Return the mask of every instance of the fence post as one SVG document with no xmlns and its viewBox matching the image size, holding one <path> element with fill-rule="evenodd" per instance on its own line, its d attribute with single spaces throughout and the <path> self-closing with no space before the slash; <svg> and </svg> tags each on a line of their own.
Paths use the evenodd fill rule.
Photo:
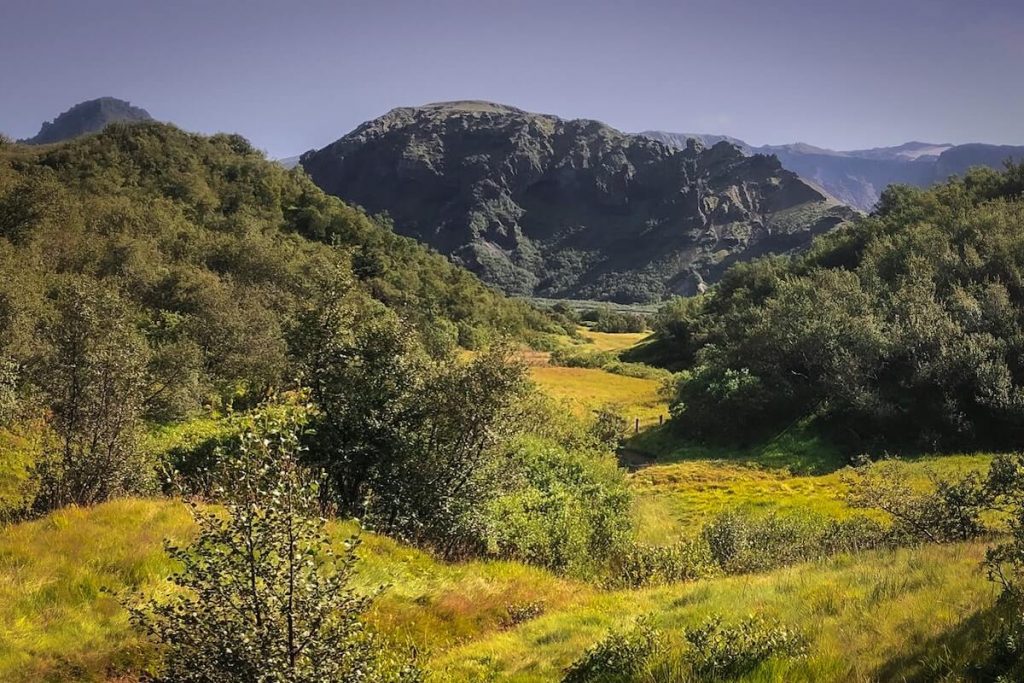
<svg viewBox="0 0 1024 683">
<path fill-rule="evenodd" d="M 636 418 L 635 421 L 635 433 L 638 434 L 639 430 L 639 425 L 640 421 L 639 418 Z"/>
<path fill-rule="evenodd" d="M 662 426 L 664 421 L 664 417 L 663 415 L 659 415 L 659 426 Z"/>
</svg>

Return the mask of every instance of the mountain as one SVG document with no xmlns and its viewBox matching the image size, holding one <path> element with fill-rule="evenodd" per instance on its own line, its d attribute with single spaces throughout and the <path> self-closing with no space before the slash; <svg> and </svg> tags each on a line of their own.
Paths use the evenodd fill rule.
<svg viewBox="0 0 1024 683">
<path fill-rule="evenodd" d="M 38 134 L 31 138 L 19 141 L 26 144 L 48 144 L 71 139 L 86 134 L 98 132 L 112 122 L 133 122 L 154 120 L 146 110 L 132 105 L 126 101 L 111 97 L 102 97 L 80 103 L 61 114 L 52 121 L 44 122 Z"/>
<path fill-rule="evenodd" d="M 944 181 L 953 175 L 961 175 L 972 166 L 1002 167 L 1006 159 L 1024 160 L 1024 146 L 1001 146 L 976 143 L 960 145 L 914 141 L 895 146 L 859 150 L 837 151 L 801 143 L 778 145 L 753 146 L 741 140 L 719 135 L 646 131 L 640 134 L 681 149 L 685 148 L 687 138 L 693 138 L 705 143 L 725 139 L 734 143 L 746 154 L 775 154 L 785 168 L 819 185 L 827 192 L 841 201 L 864 211 L 872 210 L 885 186 L 896 183 L 925 187 Z"/>
<path fill-rule="evenodd" d="M 597 121 L 562 119 L 489 102 L 465 101 L 399 108 L 366 123 L 330 145 L 303 155 L 300 163 L 322 189 L 374 212 L 387 212 L 397 232 L 425 242 L 508 293 L 559 298 L 582 298 L 628 302 L 657 301 L 673 293 L 693 293 L 718 277 L 730 263 L 770 252 L 785 252 L 806 246 L 811 238 L 854 216 L 854 212 L 782 167 L 775 158 L 759 155 L 748 157 L 726 141 L 707 148 L 697 142 L 680 150 L 639 135 L 625 134 Z"/>
<path fill-rule="evenodd" d="M 284 168 L 289 170 L 298 166 L 300 162 L 300 156 L 293 156 L 289 157 L 277 159 L 275 161 Z"/>
</svg>

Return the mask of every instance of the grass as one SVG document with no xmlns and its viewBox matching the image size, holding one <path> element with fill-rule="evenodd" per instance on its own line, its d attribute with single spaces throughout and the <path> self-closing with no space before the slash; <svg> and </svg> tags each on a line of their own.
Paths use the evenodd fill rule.
<svg viewBox="0 0 1024 683">
<path fill-rule="evenodd" d="M 138 590 L 142 596 L 156 591 L 172 568 L 161 547 L 165 537 L 181 543 L 194 532 L 186 507 L 172 501 L 130 499 L 114 501 L 88 509 L 69 508 L 35 521 L 8 526 L 0 530 L 0 680 L 15 683 L 23 681 L 99 681 L 145 668 L 153 659 L 152 647 L 133 632 L 118 599 Z M 446 647 L 499 630 L 510 605 L 539 600 L 555 608 L 594 589 L 570 584 L 543 571 L 514 563 L 482 562 L 449 565 L 436 562 L 426 554 L 380 536 L 365 533 L 357 585 L 368 592 L 382 585 L 389 586 L 375 607 L 371 621 L 400 641 L 412 640 L 422 652 Z M 351 523 L 332 523 L 329 530 L 339 541 L 356 531 Z"/>
<path fill-rule="evenodd" d="M 636 419 L 640 419 L 642 425 L 657 424 L 659 416 L 668 416 L 668 405 L 659 392 L 661 384 L 658 380 L 628 377 L 607 372 L 601 369 L 546 366 L 530 367 L 531 376 L 541 389 L 553 397 L 567 401 L 577 414 L 583 416 L 606 405 L 614 405 L 631 423 Z"/>
<path fill-rule="evenodd" d="M 644 614 L 671 637 L 682 628 L 719 614 L 729 622 L 757 612 L 802 630 L 809 641 L 808 657 L 791 661 L 770 661 L 742 680 L 759 681 L 830 681 L 905 680 L 896 674 L 911 674 L 949 650 L 958 658 L 970 657 L 982 641 L 973 628 L 986 621 L 996 593 L 978 569 L 985 550 L 981 543 L 836 557 L 825 562 L 797 566 L 770 573 L 675 585 L 654 589 L 602 593 L 580 599 L 575 605 L 540 617 L 515 629 L 471 641 L 431 660 L 438 680 L 481 681 L 490 673 L 498 680 L 527 683 L 558 680 L 561 671 L 590 644 L 612 628 L 622 627 Z M 917 680 L 935 679 L 922 670 Z"/>
<path fill-rule="evenodd" d="M 733 449 L 684 444 L 674 439 L 667 429 L 654 429 L 642 433 L 630 442 L 631 449 L 636 444 L 661 454 L 630 475 L 637 496 L 636 525 L 641 539 L 649 543 L 664 543 L 669 539 L 693 533 L 713 516 L 727 509 L 782 513 L 808 511 L 836 518 L 846 517 L 854 512 L 845 501 L 847 488 L 842 475 L 848 463 L 835 447 L 808 430 L 794 429 L 779 437 L 751 447 Z M 953 454 L 907 459 L 907 475 L 914 481 L 926 484 L 931 473 L 941 476 L 952 476 L 973 470 L 986 471 L 994 456 L 990 454 Z"/>
<path fill-rule="evenodd" d="M 544 571 L 509 562 L 439 563 L 424 553 L 368 533 L 360 550 L 359 586 L 367 590 L 384 583 L 389 585 L 370 618 L 391 639 L 415 644 L 435 681 L 508 680 L 557 681 L 563 668 L 608 629 L 646 613 L 670 635 L 715 613 L 734 620 L 754 611 L 803 629 L 811 644 L 807 659 L 767 664 L 748 680 L 825 681 L 893 679 L 886 667 L 906 672 L 948 650 L 963 658 L 981 641 L 972 629 L 989 618 L 995 590 L 979 569 L 985 545 L 976 543 L 844 556 L 764 574 L 673 585 L 655 589 L 608 591 L 560 579 Z M 5 527 L 0 537 L 0 681 L 126 680 L 153 660 L 152 647 L 132 632 L 116 595 L 135 589 L 145 594 L 157 590 L 170 567 L 160 548 L 163 537 L 184 540 L 191 534 L 190 518 L 182 505 L 168 501 L 119 500 L 89 509 L 66 509 L 39 520 Z M 511 605 L 540 602 L 544 614 L 516 626 L 504 622 Z M 340 540 L 354 531 L 352 524 L 331 524 L 333 535 Z"/>
<path fill-rule="evenodd" d="M 588 347 L 592 345 L 593 350 L 600 352 L 609 351 L 623 351 L 638 344 L 650 336 L 651 332 L 629 333 L 612 333 L 598 332 L 586 327 L 579 327 L 579 333 L 588 343 Z"/>
</svg>

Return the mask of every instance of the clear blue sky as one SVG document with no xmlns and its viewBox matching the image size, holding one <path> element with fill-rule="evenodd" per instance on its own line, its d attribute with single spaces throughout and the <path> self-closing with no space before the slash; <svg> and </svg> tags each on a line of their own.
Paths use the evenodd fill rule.
<svg viewBox="0 0 1024 683">
<path fill-rule="evenodd" d="M 82 100 L 108 94 L 124 98 L 188 130 L 240 132 L 272 156 L 286 156 L 324 145 L 392 107 L 453 99 L 489 99 L 562 116 L 595 118 L 628 131 L 651 129 L 732 134 L 755 144 L 801 141 L 834 148 L 870 147 L 907 141 L 1024 143 L 1024 0 L 638 0 L 631 2 L 560 0 L 309 0 L 0 0 L 0 130 L 17 138 L 36 134 L 40 124 Z"/>
</svg>

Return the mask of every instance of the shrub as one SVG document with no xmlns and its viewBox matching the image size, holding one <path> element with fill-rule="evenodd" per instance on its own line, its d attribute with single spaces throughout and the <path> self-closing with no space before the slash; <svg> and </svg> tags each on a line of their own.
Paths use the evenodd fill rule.
<svg viewBox="0 0 1024 683">
<path fill-rule="evenodd" d="M 531 601 L 522 603 L 515 603 L 508 606 L 506 610 L 506 616 L 499 621 L 503 628 L 511 628 L 515 626 L 538 617 L 544 613 L 545 609 L 544 603 L 540 601 Z"/>
<path fill-rule="evenodd" d="M 979 536 L 986 531 L 981 519 L 981 514 L 992 506 L 995 493 L 975 471 L 954 479 L 943 479 L 929 472 L 930 488 L 924 491 L 916 490 L 911 486 L 905 464 L 894 459 L 858 467 L 845 476 L 845 480 L 849 487 L 848 500 L 853 507 L 882 510 L 893 519 L 893 532 L 908 539 L 935 542 L 945 542 L 965 540 Z"/>
<path fill-rule="evenodd" d="M 594 419 L 590 426 L 590 430 L 597 442 L 612 450 L 618 449 L 629 427 L 627 419 L 622 415 L 614 405 L 606 405 L 595 411 Z"/>
<path fill-rule="evenodd" d="M 70 504 L 91 505 L 118 495 L 139 490 L 152 474 L 139 456 L 137 445 L 138 427 L 149 379 L 146 369 L 149 351 L 145 340 L 132 323 L 130 308 L 116 291 L 104 288 L 84 280 L 76 280 L 56 293 L 56 315 L 43 330 L 48 347 L 35 364 L 36 381 L 44 389 L 45 399 L 53 415 L 52 426 L 57 442 L 52 450 L 35 464 L 33 475 L 39 485 L 33 507 L 38 511 L 47 511 Z"/>
<path fill-rule="evenodd" d="M 805 639 L 800 634 L 780 624 L 757 617 L 747 618 L 734 625 L 724 625 L 721 618 L 716 617 L 699 626 L 685 629 L 683 635 L 688 647 L 683 653 L 682 660 L 694 680 L 705 681 L 730 680 L 748 673 L 767 660 L 774 657 L 792 657 L 802 655 L 806 650 Z"/>
<path fill-rule="evenodd" d="M 627 683 L 634 680 L 650 667 L 654 658 L 663 650 L 663 635 L 646 619 L 640 618 L 632 628 L 622 631 L 611 631 L 601 640 L 587 649 L 567 670 L 562 683 Z"/>
<path fill-rule="evenodd" d="M 610 570 L 608 584 L 613 587 L 635 587 L 693 580 L 714 576 L 720 572 L 720 568 L 712 556 L 710 547 L 703 535 L 692 539 L 684 540 L 669 546 L 658 546 L 639 544 L 633 544 L 622 553 L 614 558 Z"/>
<path fill-rule="evenodd" d="M 12 360 L 0 354 L 0 426 L 7 424 L 14 416 L 18 406 L 17 384 L 19 375 L 17 364 Z"/>
<path fill-rule="evenodd" d="M 600 352 L 581 350 L 571 347 L 562 347 L 552 352 L 551 357 L 552 364 L 567 367 L 592 368 L 601 368 L 617 360 L 616 354 L 610 351 Z"/>
<path fill-rule="evenodd" d="M 373 598 L 357 594 L 350 585 L 356 563 L 355 540 L 346 543 L 341 554 L 336 554 L 319 515 L 318 485 L 298 464 L 303 415 L 295 412 L 280 420 L 260 415 L 240 436 L 237 451 L 223 460 L 221 483 L 225 509 L 209 511 L 190 505 L 200 533 L 188 548 L 168 547 L 169 554 L 182 568 L 169 579 L 173 589 L 168 597 L 157 597 L 142 606 L 130 605 L 134 621 L 165 647 L 164 666 L 159 678 L 169 683 L 242 681 L 292 683 L 419 680 L 419 672 L 410 665 L 395 665 L 361 620 Z"/>
<path fill-rule="evenodd" d="M 627 484 L 612 456 L 589 450 L 570 450 L 547 439 L 530 436 L 519 438 L 512 447 L 507 467 L 512 476 L 507 484 L 509 491 L 486 506 L 485 517 L 489 552 L 496 556 L 517 559 L 579 576 L 590 575 L 627 545 L 631 530 L 630 513 L 631 500 Z"/>
</svg>

